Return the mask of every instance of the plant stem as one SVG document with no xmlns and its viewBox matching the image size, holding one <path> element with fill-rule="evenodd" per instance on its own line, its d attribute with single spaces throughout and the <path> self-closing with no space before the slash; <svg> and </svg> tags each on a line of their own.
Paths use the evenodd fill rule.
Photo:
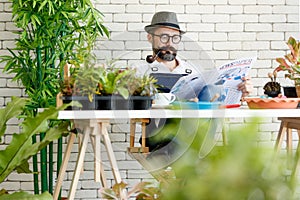
<svg viewBox="0 0 300 200">
<path fill-rule="evenodd" d="M 39 190 L 38 177 L 38 170 L 37 159 L 37 155 L 33 155 L 33 169 L 34 185 L 34 194 L 39 194 Z M 32 142 L 33 144 L 36 143 L 36 135 L 32 136 Z"/>
</svg>

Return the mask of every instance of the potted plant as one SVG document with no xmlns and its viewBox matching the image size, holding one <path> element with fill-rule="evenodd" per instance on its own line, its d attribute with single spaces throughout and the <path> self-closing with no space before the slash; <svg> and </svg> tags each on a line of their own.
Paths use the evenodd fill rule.
<svg viewBox="0 0 300 200">
<path fill-rule="evenodd" d="M 82 109 L 87 110 L 95 110 L 95 98 L 94 98 L 96 91 L 98 82 L 100 78 L 102 71 L 95 66 L 95 57 L 91 54 L 87 54 L 80 65 L 76 64 L 65 66 L 65 74 L 69 74 L 63 78 L 60 84 L 60 90 L 62 97 L 64 103 L 68 103 L 72 101 L 79 101 L 82 105 Z"/>
<path fill-rule="evenodd" d="M 157 91 L 158 85 L 155 83 L 157 83 L 157 79 L 156 79 L 152 76 L 149 75 L 137 76 L 135 72 L 132 78 L 128 80 L 127 84 L 130 96 L 131 109 L 136 110 L 144 109 L 148 109 L 151 108 L 153 97 Z"/>
<path fill-rule="evenodd" d="M 290 37 L 287 42 L 287 44 L 290 50 L 290 53 L 287 54 L 283 57 L 285 58 L 276 58 L 276 60 L 279 64 L 279 66 L 273 71 L 275 72 L 282 71 L 286 71 L 285 78 L 289 78 L 289 79 L 294 81 L 295 89 L 296 87 L 297 96 L 300 97 L 300 42 L 296 41 L 293 37 Z"/>
<path fill-rule="evenodd" d="M 156 83 L 156 79 L 148 75 L 138 76 L 135 69 L 127 67 L 117 67 L 115 64 L 115 60 L 99 66 L 95 64 L 87 62 L 83 66 L 79 67 L 70 68 L 70 76 L 64 79 L 61 85 L 61 91 L 63 95 L 63 99 L 68 100 L 66 102 L 73 100 L 78 100 L 78 96 L 81 101 L 83 97 L 87 101 L 91 102 L 94 105 L 89 108 L 83 105 L 83 109 L 113 110 L 140 109 L 147 109 L 151 107 L 152 96 L 156 93 L 157 89 Z"/>
<path fill-rule="evenodd" d="M 277 74 L 277 72 L 272 72 L 274 73 L 268 73 L 268 77 L 272 80 L 271 81 L 266 83 L 263 88 L 264 90 L 264 94 L 270 97 L 279 97 L 281 93 L 281 87 L 280 83 L 276 82 Z"/>
<path fill-rule="evenodd" d="M 152 77 L 146 75 L 142 76 L 138 76 L 135 69 L 129 68 L 128 67 L 124 68 L 117 67 L 114 65 L 110 65 L 109 67 L 105 67 L 101 76 L 98 85 L 97 94 L 96 98 L 98 99 L 98 109 L 106 109 L 108 104 L 109 109 L 130 109 L 150 109 L 151 105 L 152 96 L 156 93 L 156 86 L 155 84 L 156 80 Z"/>
</svg>

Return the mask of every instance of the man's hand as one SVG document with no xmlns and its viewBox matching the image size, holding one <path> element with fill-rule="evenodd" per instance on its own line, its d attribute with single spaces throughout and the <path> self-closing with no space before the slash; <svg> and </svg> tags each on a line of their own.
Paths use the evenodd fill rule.
<svg viewBox="0 0 300 200">
<path fill-rule="evenodd" d="M 248 76 L 242 78 L 243 82 L 238 85 L 238 91 L 239 89 L 242 93 L 242 97 L 248 96 L 252 91 L 253 90 L 253 86 L 251 80 L 252 79 Z"/>
</svg>

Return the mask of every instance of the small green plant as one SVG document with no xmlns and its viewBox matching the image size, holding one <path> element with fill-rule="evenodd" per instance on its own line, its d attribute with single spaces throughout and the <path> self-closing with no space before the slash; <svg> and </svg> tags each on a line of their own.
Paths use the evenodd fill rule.
<svg viewBox="0 0 300 200">
<path fill-rule="evenodd" d="M 126 99 L 128 98 L 129 94 L 129 92 L 127 86 L 127 82 L 128 78 L 132 76 L 133 71 L 131 69 L 127 68 L 123 69 L 121 68 L 117 68 L 112 65 L 113 66 L 111 66 L 107 68 L 101 68 L 103 69 L 98 83 L 97 94 L 102 95 L 111 95 L 118 94 L 122 96 Z"/>
<path fill-rule="evenodd" d="M 127 67 L 117 67 L 115 62 L 117 60 L 113 60 L 105 65 L 103 65 L 104 69 L 98 85 L 98 94 L 103 95 L 107 95 L 118 94 L 122 96 L 126 99 L 130 96 L 150 96 L 154 95 L 157 91 L 157 85 L 155 84 L 157 80 L 151 76 L 147 75 L 140 76 L 136 74 L 136 69 Z"/>
<path fill-rule="evenodd" d="M 95 60 L 91 62 L 95 57 L 91 55 L 88 57 L 91 59 L 85 59 L 84 64 L 80 66 L 74 64 L 69 70 L 70 76 L 64 78 L 60 85 L 61 85 L 61 91 L 63 95 L 69 95 L 88 96 L 89 100 L 92 102 L 94 95 L 105 96 L 115 95 L 119 95 L 126 99 L 130 96 L 153 96 L 157 91 L 156 79 L 151 76 L 147 75 L 142 76 L 138 76 L 135 69 L 127 67 L 116 67 L 116 60 L 107 61 L 105 64 L 97 65 Z"/>
<path fill-rule="evenodd" d="M 157 88 L 158 86 L 156 85 L 157 79 L 156 79 L 153 77 L 148 75 L 138 76 L 134 74 L 127 82 L 127 85 L 129 92 L 130 95 L 135 96 L 153 96 L 156 92 L 157 94 Z"/>
<path fill-rule="evenodd" d="M 103 70 L 100 70 L 94 66 L 85 65 L 79 69 L 76 77 L 75 78 L 74 83 L 75 95 L 84 96 L 88 96 L 89 101 L 93 102 L 92 101 L 94 96 L 97 92 L 97 85 L 101 77 L 101 71 Z"/>
<path fill-rule="evenodd" d="M 287 42 L 287 44 L 290 50 L 290 53 L 287 54 L 283 57 L 285 58 L 276 58 L 276 60 L 279 64 L 279 66 L 274 70 L 275 72 L 280 71 L 286 71 L 285 77 L 290 79 L 294 81 L 295 83 L 295 85 L 300 85 L 300 42 L 296 41 L 293 37 L 290 37 Z"/>
</svg>

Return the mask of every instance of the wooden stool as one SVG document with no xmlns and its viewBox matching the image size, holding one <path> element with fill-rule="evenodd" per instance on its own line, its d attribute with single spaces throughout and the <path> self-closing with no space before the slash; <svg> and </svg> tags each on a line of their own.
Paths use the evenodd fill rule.
<svg viewBox="0 0 300 200">
<path fill-rule="evenodd" d="M 281 117 L 277 119 L 282 121 L 280 127 L 275 146 L 275 153 L 278 154 L 284 138 L 285 135 L 286 137 L 287 143 L 286 150 L 287 148 L 288 160 L 289 162 L 292 158 L 292 129 L 293 129 L 297 130 L 298 134 L 298 138 L 300 139 L 300 118 L 299 118 Z M 299 157 L 300 151 L 300 143 L 298 140 L 298 145 L 297 147 L 295 163 L 292 170 L 291 178 L 294 179 L 295 179 L 298 174 L 300 167 L 300 161 Z"/>
<path fill-rule="evenodd" d="M 298 131 L 298 135 L 299 135 L 300 127 L 300 118 L 291 118 L 281 117 L 277 119 L 282 121 L 280 127 L 276 141 L 275 148 L 277 154 L 279 150 L 286 135 L 287 145 L 286 147 L 288 155 L 291 156 L 292 152 L 292 129 L 296 129 Z"/>
</svg>

